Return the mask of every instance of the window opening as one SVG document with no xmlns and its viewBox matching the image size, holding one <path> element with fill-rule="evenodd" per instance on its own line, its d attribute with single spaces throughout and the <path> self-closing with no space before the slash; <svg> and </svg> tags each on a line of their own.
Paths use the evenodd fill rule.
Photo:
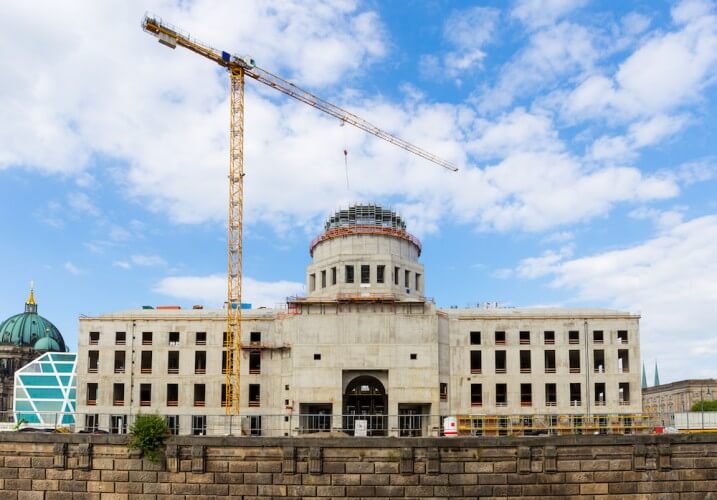
<svg viewBox="0 0 717 500">
<path fill-rule="evenodd" d="M 88 351 L 88 373 L 98 373 L 99 359 L 99 351 Z"/>
<path fill-rule="evenodd" d="M 195 371 L 194 369 L 195 374 L 205 374 L 206 372 L 207 361 L 206 358 L 206 351 L 195 351 Z"/>
<path fill-rule="evenodd" d="M 617 343 L 620 344 L 627 344 L 628 342 L 628 331 L 622 330 L 618 330 L 617 333 Z"/>
<path fill-rule="evenodd" d="M 618 373 L 629 373 L 629 351 L 626 349 L 618 349 Z"/>
<path fill-rule="evenodd" d="M 600 349 L 601 350 L 593 350 L 593 361 L 594 373 L 605 373 L 605 357 L 604 350 Z"/>
<path fill-rule="evenodd" d="M 580 373 L 580 350 L 569 350 L 569 373 Z"/>
<path fill-rule="evenodd" d="M 205 403 L 206 389 L 205 384 L 194 384 L 194 407 L 204 407 Z"/>
<path fill-rule="evenodd" d="M 472 374 L 480 374 L 482 370 L 482 356 L 481 351 L 475 350 L 470 352 L 470 369 Z"/>
<path fill-rule="evenodd" d="M 557 406 L 557 387 L 555 383 L 545 383 L 545 406 Z"/>
<path fill-rule="evenodd" d="M 114 373 L 118 374 L 125 373 L 125 369 L 126 351 L 115 351 L 114 362 Z"/>
<path fill-rule="evenodd" d="M 596 406 L 605 406 L 607 397 L 606 391 L 606 387 L 605 383 L 599 382 L 601 383 L 595 383 L 594 386 L 595 392 L 594 397 Z"/>
<path fill-rule="evenodd" d="M 124 406 L 124 383 L 114 383 L 113 386 L 113 406 Z"/>
<path fill-rule="evenodd" d="M 206 435 L 207 424 L 205 415 L 192 415 L 192 435 Z"/>
<path fill-rule="evenodd" d="M 151 406 L 151 384 L 140 384 L 140 406 Z"/>
<path fill-rule="evenodd" d="M 619 403 L 621 405 L 630 405 L 630 384 L 626 382 L 624 383 L 618 383 Z"/>
<path fill-rule="evenodd" d="M 385 275 L 384 277 L 385 271 L 385 265 L 378 265 L 377 268 L 377 280 L 376 278 L 377 283 L 384 283 Z"/>
<path fill-rule="evenodd" d="M 170 435 L 179 435 L 179 429 L 180 431 L 179 422 L 179 415 L 167 415 L 166 417 L 167 425 L 169 429 Z"/>
<path fill-rule="evenodd" d="M 249 356 L 249 374 L 261 374 L 261 351 L 256 350 L 254 351 L 250 351 Z"/>
<path fill-rule="evenodd" d="M 259 407 L 261 398 L 260 389 L 260 384 L 249 384 L 249 407 Z"/>
<path fill-rule="evenodd" d="M 521 406 L 532 406 L 532 384 L 528 383 L 520 383 L 521 399 Z"/>
<path fill-rule="evenodd" d="M 554 350 L 544 350 L 545 373 L 547 374 L 556 373 L 556 359 Z"/>
<path fill-rule="evenodd" d="M 507 407 L 507 384 L 501 383 L 496 385 L 496 407 Z"/>
<path fill-rule="evenodd" d="M 167 374 L 179 374 L 179 351 L 168 351 Z"/>
<path fill-rule="evenodd" d="M 495 351 L 495 370 L 497 374 L 502 374 L 506 373 L 507 369 L 506 356 L 506 351 Z"/>
<path fill-rule="evenodd" d="M 178 384 L 167 384 L 167 407 L 174 407 L 178 406 Z"/>
<path fill-rule="evenodd" d="M 471 406 L 478 407 L 482 406 L 482 384 L 471 384 Z"/>
<path fill-rule="evenodd" d="M 581 406 L 582 397 L 581 388 L 581 383 L 570 383 L 570 406 Z"/>
<path fill-rule="evenodd" d="M 87 406 L 94 406 L 97 404 L 98 392 L 98 383 L 87 383 L 87 393 L 86 402 Z"/>
<path fill-rule="evenodd" d="M 521 350 L 519 355 L 520 357 L 520 373 L 531 373 L 531 352 L 528 350 Z"/>
<path fill-rule="evenodd" d="M 142 374 L 152 374 L 152 351 L 141 351 L 141 365 L 140 369 Z"/>
<path fill-rule="evenodd" d="M 368 265 L 361 265 L 361 283 L 364 284 L 369 284 L 370 282 L 370 266 Z"/>
</svg>

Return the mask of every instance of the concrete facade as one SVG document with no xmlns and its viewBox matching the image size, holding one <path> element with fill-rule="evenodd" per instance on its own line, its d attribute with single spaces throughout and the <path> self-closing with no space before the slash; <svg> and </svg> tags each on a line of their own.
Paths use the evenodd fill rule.
<svg viewBox="0 0 717 500">
<path fill-rule="evenodd" d="M 287 309 L 255 309 L 242 312 L 240 400 L 241 423 L 226 423 L 223 404 L 225 310 L 134 310 L 80 319 L 78 370 L 78 411 L 108 424 L 110 418 L 150 411 L 179 416 L 179 434 L 191 433 L 201 423 L 207 433 L 224 434 L 240 425 L 243 432 L 291 436 L 297 429 L 353 431 L 353 418 L 341 415 L 379 415 L 369 422 L 369 431 L 392 435 L 425 435 L 438 432 L 441 415 L 558 416 L 632 415 L 641 413 L 639 366 L 639 316 L 625 312 L 591 309 L 484 308 L 439 309 L 425 296 L 424 269 L 419 260 L 421 247 L 396 214 L 375 206 L 358 206 L 330 217 L 323 233 L 311 244 L 312 261 L 307 268 L 307 296 L 288 299 Z M 308 420 L 296 414 L 324 415 Z"/>
</svg>

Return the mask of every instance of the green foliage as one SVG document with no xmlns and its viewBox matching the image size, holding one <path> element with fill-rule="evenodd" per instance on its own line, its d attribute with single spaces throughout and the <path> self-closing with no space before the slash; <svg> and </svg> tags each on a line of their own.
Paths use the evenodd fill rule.
<svg viewBox="0 0 717 500">
<path fill-rule="evenodd" d="M 701 412 L 703 409 L 703 403 L 704 405 L 704 411 L 717 411 L 717 400 L 711 401 L 713 400 L 706 400 L 702 401 L 698 401 L 693 404 L 691 408 L 691 412 Z"/>
<path fill-rule="evenodd" d="M 13 430 L 17 431 L 18 430 L 22 427 L 23 424 L 27 424 L 28 422 L 26 419 L 21 417 L 15 424 L 13 427 Z"/>
<path fill-rule="evenodd" d="M 146 458 L 153 463 L 157 463 L 161 461 L 162 455 L 161 451 L 164 445 L 165 440 L 170 434 L 166 419 L 162 416 L 155 414 L 138 414 L 134 422 L 130 428 L 131 439 L 128 445 L 128 449 L 137 449 L 141 450 Z"/>
</svg>

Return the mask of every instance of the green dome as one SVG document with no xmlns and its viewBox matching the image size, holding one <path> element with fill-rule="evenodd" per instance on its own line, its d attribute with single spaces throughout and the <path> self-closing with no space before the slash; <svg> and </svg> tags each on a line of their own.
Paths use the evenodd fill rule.
<svg viewBox="0 0 717 500">
<path fill-rule="evenodd" d="M 30 347 L 37 350 L 48 351 L 65 352 L 66 348 L 64 340 L 58 329 L 48 320 L 38 314 L 33 291 L 31 291 L 23 313 L 12 316 L 0 324 L 0 344 L 10 344 L 20 347 Z"/>
</svg>

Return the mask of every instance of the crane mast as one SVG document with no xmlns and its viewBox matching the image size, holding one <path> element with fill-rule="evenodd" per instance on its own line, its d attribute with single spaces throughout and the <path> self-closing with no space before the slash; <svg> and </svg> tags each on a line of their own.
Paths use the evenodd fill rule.
<svg viewBox="0 0 717 500">
<path fill-rule="evenodd" d="M 228 265 L 226 338 L 224 342 L 226 383 L 225 388 L 225 408 L 227 414 L 239 414 L 240 404 L 241 314 L 242 282 L 242 258 L 243 190 L 244 79 L 245 75 L 338 119 L 451 171 L 459 170 L 455 165 L 429 152 L 379 128 L 360 117 L 316 96 L 286 80 L 256 66 L 252 59 L 234 55 L 214 48 L 193 38 L 155 16 L 146 15 L 142 25 L 144 30 L 157 38 L 160 43 L 173 49 L 179 45 L 215 62 L 228 70 L 230 78 L 230 156 L 228 230 Z"/>
</svg>

